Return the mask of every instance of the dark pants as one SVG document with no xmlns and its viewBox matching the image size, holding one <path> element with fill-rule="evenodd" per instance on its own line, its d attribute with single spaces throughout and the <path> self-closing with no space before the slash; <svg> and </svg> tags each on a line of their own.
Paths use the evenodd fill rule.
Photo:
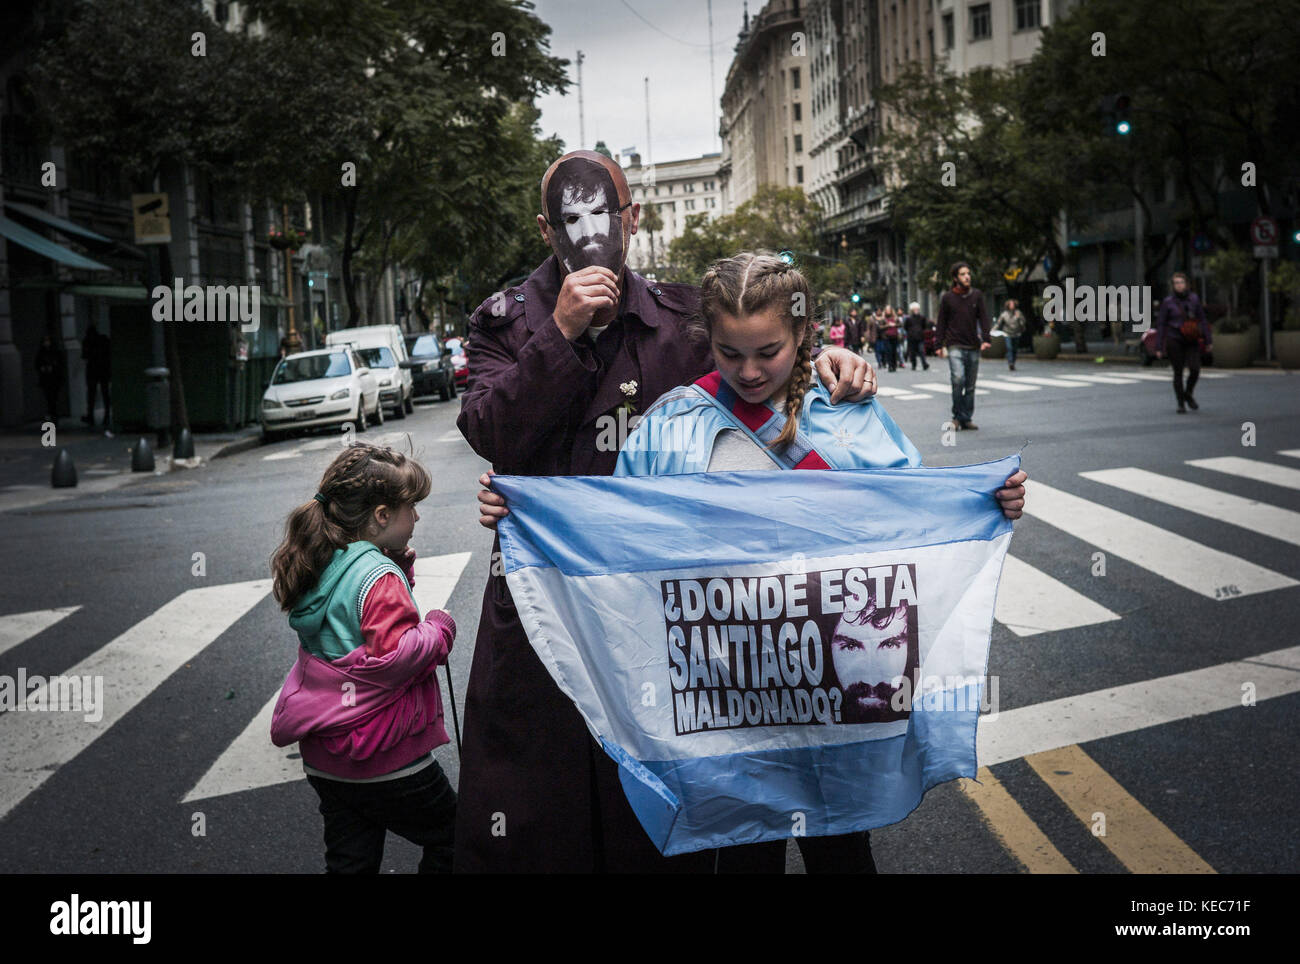
<svg viewBox="0 0 1300 964">
<path fill-rule="evenodd" d="M 1174 334 L 1170 334 L 1165 340 L 1165 349 L 1169 357 L 1173 370 L 1175 394 L 1179 406 L 1183 406 L 1186 398 L 1191 396 L 1199 376 L 1201 362 L 1199 344 L 1190 345 Z M 1184 366 L 1189 370 L 1186 385 L 1184 385 Z"/>
<path fill-rule="evenodd" d="M 102 390 L 104 409 L 104 425 L 108 425 L 110 421 L 110 403 L 109 380 L 107 376 L 92 373 L 88 372 L 86 376 L 87 398 L 87 420 L 93 425 L 97 391 Z"/>
<path fill-rule="evenodd" d="M 916 370 L 918 358 L 924 369 L 928 370 L 929 366 L 925 358 L 923 340 L 923 338 L 907 338 L 907 360 L 911 363 L 912 370 Z"/>
<path fill-rule="evenodd" d="M 855 833 L 830 836 L 799 836 L 795 837 L 808 874 L 840 874 L 877 873 L 870 846 L 869 830 Z M 785 872 L 786 843 L 783 839 L 763 843 L 724 848 L 718 852 L 717 869 L 719 874 L 781 874 Z"/>
<path fill-rule="evenodd" d="M 386 832 L 390 831 L 424 848 L 418 870 L 420 874 L 451 873 L 457 797 L 439 764 L 435 762 L 412 775 L 378 783 L 347 783 L 309 775 L 307 779 L 320 797 L 320 811 L 324 819 L 327 874 L 375 874 L 379 872 L 384 850 Z"/>
<path fill-rule="evenodd" d="M 950 347 L 947 349 L 952 391 L 952 417 L 961 424 L 973 420 L 976 384 L 980 357 L 979 349 Z"/>
<path fill-rule="evenodd" d="M 898 363 L 898 347 L 897 342 L 883 338 L 879 344 L 883 341 L 882 364 L 887 365 L 890 371 L 895 371 Z"/>
<path fill-rule="evenodd" d="M 42 379 L 40 383 L 46 402 L 46 414 L 57 419 L 58 411 L 58 403 L 59 391 L 61 384 L 57 378 L 52 379 Z"/>
</svg>

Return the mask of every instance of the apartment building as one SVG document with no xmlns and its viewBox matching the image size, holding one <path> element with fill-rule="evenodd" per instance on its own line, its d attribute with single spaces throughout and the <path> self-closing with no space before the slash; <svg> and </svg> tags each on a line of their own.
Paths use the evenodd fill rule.
<svg viewBox="0 0 1300 964">
<path fill-rule="evenodd" d="M 713 152 L 699 157 L 670 161 L 643 166 L 640 155 L 635 153 L 626 156 L 624 168 L 633 201 L 641 205 L 643 213 L 649 208 L 657 209 L 662 221 L 662 229 L 653 233 L 642 227 L 631 240 L 627 262 L 641 274 L 654 274 L 656 265 L 664 265 L 668 245 L 683 233 L 687 219 L 693 215 L 704 215 L 711 221 L 722 213 L 722 192 L 719 174 L 720 152 Z"/>
</svg>

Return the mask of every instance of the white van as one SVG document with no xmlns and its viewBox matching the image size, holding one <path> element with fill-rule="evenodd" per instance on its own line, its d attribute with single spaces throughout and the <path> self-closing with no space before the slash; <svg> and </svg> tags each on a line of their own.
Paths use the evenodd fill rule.
<svg viewBox="0 0 1300 964">
<path fill-rule="evenodd" d="M 396 325 L 374 325 L 341 329 L 327 334 L 325 341 L 327 346 L 348 344 L 353 346 L 365 364 L 371 368 L 378 380 L 382 405 L 391 407 L 393 418 L 402 419 L 413 410 L 413 384 L 409 356 L 401 328 Z"/>
</svg>

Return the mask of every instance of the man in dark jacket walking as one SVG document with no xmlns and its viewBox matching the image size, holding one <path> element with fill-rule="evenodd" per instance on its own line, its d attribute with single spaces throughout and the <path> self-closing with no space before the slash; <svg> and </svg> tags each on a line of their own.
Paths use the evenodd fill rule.
<svg viewBox="0 0 1300 964">
<path fill-rule="evenodd" d="M 922 315 L 919 302 L 912 302 L 909 307 L 909 314 L 904 318 L 903 327 L 906 338 L 907 359 L 911 362 L 911 370 L 916 371 L 918 357 L 924 369 L 928 371 L 929 367 L 924 351 L 924 335 L 930 324 L 929 320 Z"/>
<path fill-rule="evenodd" d="M 470 317 L 471 375 L 457 424 L 474 449 L 501 473 L 528 475 L 612 475 L 621 444 L 607 444 L 609 422 L 626 403 L 636 414 L 670 389 L 693 381 L 716 368 L 707 343 L 687 336 L 687 322 L 699 307 L 698 287 L 649 281 L 624 267 L 628 240 L 640 218 L 621 168 L 606 156 L 578 150 L 555 161 L 542 180 L 540 231 L 554 252 L 524 283 L 486 300 Z M 714 852 L 662 858 L 628 805 L 615 764 L 593 740 L 580 714 L 551 678 L 529 642 L 500 566 L 497 540 L 483 602 L 466 697 L 455 850 L 457 872 L 712 872 Z M 842 349 L 828 349 L 814 362 L 819 376 L 830 386 L 839 372 L 836 399 L 865 397 L 876 390 L 869 364 Z M 482 523 L 492 529 L 506 511 L 502 497 L 487 490 L 479 494 Z"/>
<path fill-rule="evenodd" d="M 990 346 L 991 324 L 982 292 L 973 288 L 971 268 L 966 262 L 957 262 L 951 267 L 952 288 L 941 296 L 936 326 L 936 338 L 940 356 L 948 358 L 952 395 L 952 415 L 959 430 L 971 430 L 979 428 L 972 422 L 980 351 Z"/>
<path fill-rule="evenodd" d="M 1186 413 L 1186 406 L 1195 411 L 1200 408 L 1192 394 L 1199 376 L 1201 351 L 1200 342 L 1204 340 L 1206 352 L 1212 350 L 1213 337 L 1202 304 L 1197 294 L 1191 291 L 1186 274 L 1177 271 L 1171 278 L 1173 291 L 1160 304 L 1155 322 L 1156 334 L 1156 358 L 1162 358 L 1166 352 L 1170 359 L 1174 377 L 1174 388 L 1177 401 L 1176 413 Z M 1184 366 L 1188 369 L 1187 383 L 1184 387 Z"/>
</svg>

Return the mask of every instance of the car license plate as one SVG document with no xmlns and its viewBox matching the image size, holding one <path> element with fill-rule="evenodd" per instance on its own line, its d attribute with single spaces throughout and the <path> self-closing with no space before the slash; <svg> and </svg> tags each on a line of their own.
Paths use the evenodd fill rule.
<svg viewBox="0 0 1300 964">
<path fill-rule="evenodd" d="M 294 418 L 297 420 L 302 420 L 314 418 L 317 414 L 312 410 L 308 410 L 306 411 L 299 411 L 294 414 Z"/>
</svg>

